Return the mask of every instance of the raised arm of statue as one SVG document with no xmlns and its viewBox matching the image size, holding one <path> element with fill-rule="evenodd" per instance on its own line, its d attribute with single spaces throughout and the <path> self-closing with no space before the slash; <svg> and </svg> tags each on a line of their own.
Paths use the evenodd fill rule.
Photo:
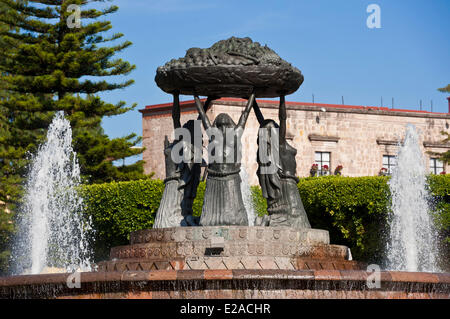
<svg viewBox="0 0 450 319">
<path fill-rule="evenodd" d="M 260 125 L 262 125 L 264 121 L 264 117 L 255 99 L 253 106 L 255 114 Z"/>
<path fill-rule="evenodd" d="M 249 114 L 254 103 L 255 97 L 255 93 L 252 93 L 247 102 L 247 104 L 243 112 L 242 113 L 236 128 L 244 128 L 248 118 Z"/>
<path fill-rule="evenodd" d="M 199 116 L 201 119 L 205 130 L 211 128 L 212 125 L 211 124 L 208 117 L 206 115 L 204 107 L 201 102 L 198 96 L 196 94 L 194 97 L 197 110 L 199 112 Z"/>
<path fill-rule="evenodd" d="M 217 99 L 218 99 L 218 97 L 212 96 L 208 96 L 208 97 L 203 107 L 205 114 L 206 114 L 211 105 L 211 102 Z M 199 120 L 201 119 L 201 115 L 199 115 L 197 119 Z"/>
<path fill-rule="evenodd" d="M 279 127 L 280 125 L 279 132 L 279 144 L 282 145 L 286 142 L 286 129 L 287 131 L 286 123 L 287 117 L 285 101 L 285 96 L 281 94 L 280 98 L 279 111 Z"/>
<path fill-rule="evenodd" d="M 208 96 L 208 98 L 206 100 L 205 104 L 203 106 L 204 111 L 205 109 L 205 114 L 206 114 L 211 106 L 211 102 L 220 98 L 216 96 Z M 199 118 L 200 120 L 200 115 Z"/>
<path fill-rule="evenodd" d="M 174 99 L 173 103 L 172 116 L 174 129 L 176 129 L 181 127 L 180 116 L 180 109 L 179 98 L 179 94 L 180 93 L 177 92 L 173 93 L 173 99 Z"/>
</svg>

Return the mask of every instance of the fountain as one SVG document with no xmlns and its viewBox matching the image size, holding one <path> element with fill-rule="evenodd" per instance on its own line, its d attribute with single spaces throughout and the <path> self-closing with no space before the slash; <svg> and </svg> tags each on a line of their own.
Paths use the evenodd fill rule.
<svg viewBox="0 0 450 319">
<path fill-rule="evenodd" d="M 178 138 L 171 142 L 166 138 L 164 148 L 166 173 L 164 193 L 155 219 L 157 223 L 154 228 L 131 232 L 129 244 L 112 248 L 109 259 L 98 263 L 95 271 L 79 273 L 78 287 L 69 282 L 72 274 L 30 275 L 0 278 L 0 298 L 222 298 L 450 298 L 450 273 L 420 273 L 397 271 L 368 271 L 375 269 L 352 259 L 347 246 L 330 244 L 329 231 L 311 227 L 298 191 L 295 158 L 297 151 L 286 140 L 287 116 L 285 96 L 296 91 L 304 81 L 300 70 L 280 58 L 273 50 L 249 39 L 232 38 L 218 42 L 208 49 L 190 48 L 183 59 L 172 60 L 157 70 L 155 81 L 162 90 L 173 95 L 172 119 L 174 129 L 183 129 L 188 134 L 195 132 L 195 122 L 191 120 L 181 126 L 179 94 L 194 95 L 196 109 L 209 138 L 209 145 L 218 145 L 218 151 L 209 153 L 204 200 L 200 219 L 193 216 L 192 206 L 200 176 L 201 157 L 197 162 L 195 150 L 203 143 L 190 138 Z M 228 132 L 240 133 L 253 109 L 262 130 L 267 129 L 271 139 L 255 138 L 255 142 L 262 151 L 257 153 L 258 179 L 268 208 L 266 216 L 255 221 L 246 173 L 234 156 L 241 145 L 240 134 L 228 136 Z M 236 124 L 227 113 L 220 113 L 212 123 L 206 113 L 212 101 L 220 97 L 238 97 L 248 100 Z M 280 97 L 278 121 L 264 118 L 256 102 L 256 97 Z M 172 155 L 173 148 L 178 158 L 180 149 L 186 161 L 179 162 Z M 35 190 L 28 188 L 34 204 L 40 203 L 40 197 L 31 193 Z M 55 164 L 54 175 L 66 168 Z M 48 160 L 40 166 L 47 167 L 53 159 L 48 155 Z M 71 231 L 80 234 L 80 224 Z M 34 270 L 39 271 L 44 265 L 43 260 Z M 43 229 L 51 227 L 40 220 Z M 208 97 L 203 104 L 199 95 Z"/>
<path fill-rule="evenodd" d="M 397 157 L 397 165 L 389 182 L 392 199 L 390 219 L 390 230 L 387 246 L 387 263 L 386 268 L 393 270 L 439 272 L 437 264 L 438 250 L 436 243 L 437 233 L 433 224 L 430 206 L 430 196 L 426 189 L 426 168 L 419 144 L 419 135 L 414 125 L 410 124 L 406 128 L 406 132 L 403 145 L 399 146 Z"/>
<path fill-rule="evenodd" d="M 44 272 L 83 270 L 91 270 L 91 253 L 88 241 L 88 235 L 91 230 L 90 222 L 84 220 L 82 215 L 83 205 L 83 200 L 77 193 L 77 188 L 80 184 L 80 170 L 75 153 L 72 148 L 72 133 L 69 121 L 65 120 L 63 112 L 57 112 L 48 130 L 46 142 L 40 146 L 37 153 L 32 159 L 25 188 L 25 194 L 19 216 L 17 237 L 13 248 L 12 259 L 13 271 L 17 274 L 27 273 L 36 274 Z"/>
</svg>

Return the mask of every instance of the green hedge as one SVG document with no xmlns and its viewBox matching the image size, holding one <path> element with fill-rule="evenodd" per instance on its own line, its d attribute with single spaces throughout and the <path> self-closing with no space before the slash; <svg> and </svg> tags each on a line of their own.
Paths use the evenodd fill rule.
<svg viewBox="0 0 450 319">
<path fill-rule="evenodd" d="M 330 232 L 330 239 L 333 244 L 341 244 L 350 247 L 354 258 L 367 261 L 379 260 L 383 249 L 382 245 L 389 197 L 388 177 L 358 177 L 324 176 L 322 177 L 314 177 L 302 178 L 298 184 L 299 192 L 310 222 L 313 228 L 325 229 Z M 267 208 L 266 200 L 261 196 L 261 189 L 257 186 L 253 186 L 254 204 L 259 215 L 264 214 Z"/>
<path fill-rule="evenodd" d="M 383 243 L 386 230 L 387 209 L 390 198 L 389 188 L 387 182 L 389 177 L 355 177 L 328 176 L 304 178 L 298 184 L 300 194 L 312 227 L 325 229 L 329 230 L 332 243 L 346 245 L 351 248 L 355 259 L 371 262 L 379 262 L 383 254 Z M 164 187 L 162 180 L 142 180 L 137 181 L 85 186 L 83 191 L 87 207 L 86 213 L 92 217 L 94 227 L 97 231 L 96 238 L 96 260 L 106 258 L 110 247 L 118 245 L 127 244 L 130 232 L 152 227 Z M 450 175 L 437 176 L 433 175 L 428 178 L 431 192 L 436 199 L 436 217 L 444 231 L 448 236 L 450 212 Z M 259 215 L 264 214 L 267 206 L 259 187 L 253 185 L 252 190 L 254 206 Z M 197 216 L 201 213 L 205 183 L 200 183 L 196 200 L 194 202 L 194 211 Z"/>
<path fill-rule="evenodd" d="M 83 186 L 82 192 L 85 203 L 85 213 L 92 218 L 93 226 L 95 230 L 95 259 L 98 260 L 108 258 L 109 254 L 109 249 L 114 246 L 127 244 L 130 232 L 142 229 L 151 228 L 154 222 L 154 218 L 164 189 L 164 183 L 160 180 L 138 180 L 138 181 L 106 183 Z"/>
<path fill-rule="evenodd" d="M 373 262 L 380 259 L 383 249 L 382 245 L 387 215 L 387 209 L 390 195 L 386 177 L 358 177 L 352 178 L 337 176 L 327 176 L 323 177 L 302 179 L 299 184 L 299 191 L 309 218 L 312 227 L 325 229 L 329 230 L 331 242 L 335 244 L 341 244 L 351 247 L 353 258 Z"/>
<path fill-rule="evenodd" d="M 428 180 L 430 191 L 433 195 L 434 199 L 434 203 L 435 220 L 436 224 L 440 226 L 441 233 L 445 238 L 447 244 L 443 247 L 450 255 L 450 175 L 432 175 Z"/>
</svg>

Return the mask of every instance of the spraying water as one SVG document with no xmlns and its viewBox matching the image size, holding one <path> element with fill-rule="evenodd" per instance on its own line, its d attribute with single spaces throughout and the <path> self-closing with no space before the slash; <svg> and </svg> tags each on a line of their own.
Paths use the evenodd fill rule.
<svg viewBox="0 0 450 319">
<path fill-rule="evenodd" d="M 245 208 L 246 209 L 249 225 L 250 226 L 254 226 L 255 218 L 255 214 L 252 195 L 250 187 L 248 180 L 248 175 L 246 170 L 244 166 L 242 165 L 240 170 L 241 184 L 241 191 Z"/>
<path fill-rule="evenodd" d="M 28 178 L 25 187 L 25 194 L 20 213 L 18 236 L 13 251 L 13 265 L 17 274 L 25 273 L 38 274 L 50 268 L 58 268 L 67 271 L 79 270 L 84 271 L 91 271 L 91 251 L 88 244 L 88 234 L 92 229 L 89 221 L 84 220 L 82 215 L 83 201 L 76 189 L 80 184 L 80 170 L 72 144 L 72 133 L 69 121 L 65 120 L 63 112 L 57 112 L 48 130 L 46 142 L 40 146 L 37 153 L 32 159 Z"/>
<path fill-rule="evenodd" d="M 424 271 L 433 272 L 438 271 L 437 262 L 436 233 L 430 213 L 429 200 L 429 195 L 426 189 L 426 171 L 422 151 L 419 146 L 419 135 L 414 125 L 408 124 L 406 130 L 406 134 L 403 145 L 399 147 L 397 158 L 397 166 L 394 170 L 389 183 L 392 199 L 392 210 L 390 218 L 390 234 L 387 246 L 387 268 L 391 270 L 416 271 Z"/>
</svg>

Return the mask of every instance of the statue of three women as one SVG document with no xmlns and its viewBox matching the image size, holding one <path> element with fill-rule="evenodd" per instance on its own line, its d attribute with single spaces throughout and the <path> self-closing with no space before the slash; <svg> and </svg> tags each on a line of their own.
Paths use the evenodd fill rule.
<svg viewBox="0 0 450 319">
<path fill-rule="evenodd" d="M 237 124 L 227 113 L 218 114 L 212 124 L 206 114 L 208 109 L 215 97 L 208 97 L 204 105 L 196 94 L 195 103 L 200 119 L 209 137 L 209 156 L 206 183 L 201 218 L 194 217 L 192 208 L 200 178 L 201 168 L 205 161 L 194 161 L 195 154 L 199 149 L 194 140 L 196 130 L 195 126 L 199 121 L 190 120 L 182 127 L 189 131 L 191 139 L 175 139 L 171 144 L 165 139 L 165 153 L 166 171 L 165 188 L 155 220 L 154 228 L 161 228 L 183 226 L 248 226 L 249 222 L 241 193 L 241 179 L 239 174 L 241 166 L 241 137 L 252 107 L 260 126 L 258 137 L 257 173 L 263 196 L 267 202 L 267 215 L 257 217 L 254 223 L 257 226 L 286 226 L 296 228 L 311 228 L 297 188 L 298 179 L 296 175 L 296 149 L 286 141 L 286 107 L 284 94 L 280 94 L 279 113 L 279 125 L 273 119 L 264 119 L 253 92 L 248 99 Z M 173 111 L 172 115 L 174 128 L 180 128 L 180 109 L 178 93 L 174 93 Z M 176 163 L 171 155 L 175 145 L 182 151 L 183 159 L 182 163 Z"/>
</svg>

